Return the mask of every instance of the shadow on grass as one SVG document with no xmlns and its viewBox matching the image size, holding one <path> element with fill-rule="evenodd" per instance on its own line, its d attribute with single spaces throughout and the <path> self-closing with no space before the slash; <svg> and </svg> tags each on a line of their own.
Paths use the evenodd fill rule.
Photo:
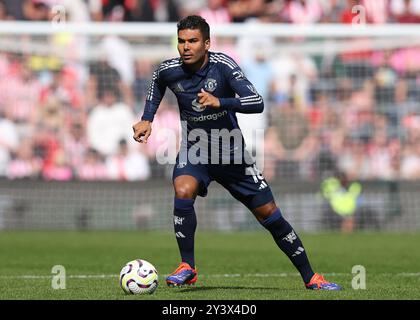
<svg viewBox="0 0 420 320">
<path fill-rule="evenodd" d="M 286 291 L 288 292 L 296 290 L 296 291 L 299 289 L 284 289 L 277 287 L 265 287 L 243 286 L 200 286 L 198 287 L 179 288 L 179 293 L 192 292 L 206 291 L 217 290 L 258 290 L 281 291 Z"/>
</svg>

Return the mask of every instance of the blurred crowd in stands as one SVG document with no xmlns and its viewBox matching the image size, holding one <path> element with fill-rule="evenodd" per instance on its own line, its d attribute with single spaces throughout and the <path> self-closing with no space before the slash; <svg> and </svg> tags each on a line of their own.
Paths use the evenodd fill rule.
<svg viewBox="0 0 420 320">
<path fill-rule="evenodd" d="M 420 46 L 362 50 L 327 55 L 298 52 L 272 55 L 269 49 L 279 46 L 262 36 L 258 43 L 240 39 L 236 42 L 213 39 L 213 50 L 225 52 L 233 57 L 264 98 L 266 109 L 262 115 L 237 115 L 247 143 L 255 151 L 264 142 L 264 174 L 269 181 L 288 179 L 316 180 L 335 172 L 343 172 L 351 180 L 420 180 Z M 179 114 L 175 98 L 168 90 L 153 123 L 153 133 L 146 145 L 133 142 L 131 126 L 140 118 L 152 73 L 161 59 L 135 56 L 127 39 L 110 36 L 101 40 L 102 55 L 97 59 L 75 64 L 71 57 L 78 50 L 66 49 L 67 59 L 18 53 L 0 48 L 0 176 L 11 179 L 80 180 L 142 180 L 171 177 L 171 165 L 159 165 L 156 157 L 165 147 L 164 134 L 159 134 L 159 128 L 176 133 L 175 141 L 179 141 Z M 280 1 L 242 0 L 233 1 L 137 0 L 67 0 L 0 0 L 0 19 L 15 20 L 49 20 L 51 4 L 61 3 L 70 11 L 69 18 L 78 21 L 176 21 L 185 14 L 199 13 L 211 23 L 240 22 L 254 17 L 264 22 L 314 23 L 321 22 L 351 22 L 354 16 L 350 8 L 356 4 L 366 3 L 368 22 L 419 22 L 420 0 L 387 0 L 344 1 L 334 0 Z M 262 140 L 251 141 L 254 128 L 263 130 Z M 64 35 L 49 40 L 53 44 L 71 43 Z M 362 48 L 367 39 L 353 39 L 353 46 Z M 302 44 L 299 39 L 293 46 Z M 374 2 L 375 8 L 368 6 Z"/>
<path fill-rule="evenodd" d="M 53 6 L 61 5 L 65 7 L 68 20 L 80 22 L 93 21 L 159 22 L 175 22 L 185 15 L 198 13 L 207 19 L 210 24 L 219 23 L 242 22 L 250 18 L 257 18 L 267 22 L 296 23 L 349 23 L 357 13 L 352 11 L 353 6 L 360 5 L 366 8 L 366 22 L 371 23 L 416 23 L 420 22 L 420 0 L 414 0 L 196 0 L 192 1 L 188 0 L 0 0 L 0 20 L 30 20 L 34 21 L 51 20 Z"/>
</svg>

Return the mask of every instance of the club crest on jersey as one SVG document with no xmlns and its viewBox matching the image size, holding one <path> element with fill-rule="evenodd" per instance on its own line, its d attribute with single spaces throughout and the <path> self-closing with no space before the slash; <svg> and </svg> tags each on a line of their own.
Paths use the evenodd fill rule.
<svg viewBox="0 0 420 320">
<path fill-rule="evenodd" d="M 208 92 L 214 92 L 216 89 L 217 85 L 217 81 L 215 79 L 209 78 L 205 80 L 204 89 Z"/>
<path fill-rule="evenodd" d="M 205 106 L 201 104 L 195 99 L 192 102 L 192 109 L 198 112 L 203 112 L 205 108 Z"/>
<path fill-rule="evenodd" d="M 287 236 L 282 239 L 284 240 L 292 244 L 293 244 L 294 240 L 298 239 L 297 238 L 296 234 L 295 233 L 293 229 Z"/>
<path fill-rule="evenodd" d="M 174 224 L 177 225 L 182 225 L 184 220 L 185 220 L 185 217 L 182 217 L 174 216 Z"/>
</svg>

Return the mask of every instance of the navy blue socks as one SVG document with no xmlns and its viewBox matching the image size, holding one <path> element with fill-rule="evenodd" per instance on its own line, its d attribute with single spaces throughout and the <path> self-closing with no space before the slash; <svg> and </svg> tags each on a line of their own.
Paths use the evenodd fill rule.
<svg viewBox="0 0 420 320">
<path fill-rule="evenodd" d="M 291 226 L 283 217 L 279 209 L 277 209 L 272 215 L 260 223 L 271 233 L 271 234 L 279 248 L 285 253 L 302 276 L 304 282 L 308 283 L 314 274 L 301 241 Z"/>
<path fill-rule="evenodd" d="M 195 215 L 194 205 L 195 199 L 181 199 L 175 198 L 174 203 L 174 228 L 181 257 L 182 261 L 188 263 L 191 267 L 195 268 L 194 251 L 194 237 L 197 224 L 196 213 Z"/>
<path fill-rule="evenodd" d="M 278 208 L 272 215 L 260 223 L 271 233 L 279 248 L 286 254 L 301 275 L 304 282 L 308 283 L 314 274 L 301 241 L 289 223 L 283 217 Z M 181 199 L 175 198 L 174 203 L 174 229 L 182 261 L 188 263 L 191 267 L 195 268 L 194 251 L 194 238 L 197 225 L 197 221 L 194 206 L 195 199 Z"/>
</svg>

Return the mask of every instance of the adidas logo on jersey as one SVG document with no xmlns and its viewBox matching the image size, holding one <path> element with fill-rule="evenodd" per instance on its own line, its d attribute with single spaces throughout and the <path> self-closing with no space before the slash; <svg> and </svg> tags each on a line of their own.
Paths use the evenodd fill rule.
<svg viewBox="0 0 420 320">
<path fill-rule="evenodd" d="M 178 82 L 175 87 L 172 88 L 172 90 L 176 93 L 186 92 L 185 91 L 185 90 L 181 84 L 182 83 Z"/>
<path fill-rule="evenodd" d="M 295 250 L 295 253 L 291 256 L 294 257 L 301 254 L 301 253 L 305 251 L 304 248 L 300 247 L 299 246 L 296 252 Z"/>
<path fill-rule="evenodd" d="M 260 190 L 264 189 L 268 186 L 266 182 L 264 181 L 262 181 L 258 189 Z"/>
<path fill-rule="evenodd" d="M 179 238 L 186 238 L 186 237 L 183 233 L 179 231 L 180 232 L 176 232 L 176 237 Z"/>
</svg>

